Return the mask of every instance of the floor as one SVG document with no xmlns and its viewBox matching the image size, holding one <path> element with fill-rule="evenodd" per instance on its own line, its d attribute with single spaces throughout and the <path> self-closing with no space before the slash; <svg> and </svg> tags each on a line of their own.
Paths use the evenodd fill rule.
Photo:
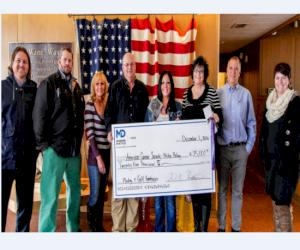
<svg viewBox="0 0 300 250">
<path fill-rule="evenodd" d="M 244 200 L 242 212 L 242 223 L 241 232 L 273 232 L 272 211 L 271 200 L 264 192 L 264 186 L 263 177 L 255 171 L 255 167 L 248 167 L 245 183 L 244 192 Z M 300 204 L 293 203 L 293 213 L 294 217 L 293 226 L 293 231 L 300 232 Z M 107 231 L 111 231 L 112 223 L 110 213 L 110 204 L 109 199 L 105 203 L 104 226 Z M 65 232 L 65 210 L 59 210 L 57 218 L 57 232 Z M 15 214 L 9 211 L 7 221 L 6 232 L 13 232 L 15 227 Z M 88 227 L 86 217 L 85 207 L 82 207 L 80 222 L 81 231 L 88 232 Z M 215 215 L 215 211 L 212 211 L 212 215 L 210 219 L 209 228 L 209 232 L 216 232 L 218 228 L 217 221 Z M 32 216 L 31 227 L 31 232 L 37 232 L 38 228 L 38 212 L 34 212 Z M 227 226 L 226 231 L 230 231 L 231 226 L 230 223 L 230 213 L 227 217 Z M 150 221 L 153 224 L 155 216 L 153 209 L 153 205 L 151 209 Z M 228 209 L 230 209 L 230 197 L 228 197 Z M 111 197 L 109 193 L 107 197 Z"/>
</svg>

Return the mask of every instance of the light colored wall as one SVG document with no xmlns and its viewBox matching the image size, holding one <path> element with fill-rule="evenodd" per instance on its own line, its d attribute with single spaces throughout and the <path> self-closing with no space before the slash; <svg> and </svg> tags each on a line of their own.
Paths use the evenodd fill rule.
<svg viewBox="0 0 300 250">
<path fill-rule="evenodd" d="M 79 55 L 78 51 L 75 24 L 75 17 L 70 17 L 65 14 L 50 14 L 46 15 L 42 14 L 25 14 L 23 15 L 2 15 L 2 32 L 1 36 L 2 40 L 2 49 L 1 60 L 2 64 L 1 68 L 2 78 L 7 75 L 7 67 L 9 63 L 8 46 L 8 42 L 72 42 L 74 51 L 76 56 L 74 58 L 74 76 L 78 78 L 79 74 L 79 68 L 78 59 Z M 217 76 L 219 65 L 219 27 L 220 17 L 216 14 L 207 14 L 193 15 L 189 14 L 171 15 L 166 15 L 97 15 L 96 18 L 101 21 L 104 18 L 116 18 L 125 19 L 138 17 L 139 18 L 143 18 L 150 17 L 151 23 L 154 24 L 155 18 L 159 18 L 162 21 L 167 21 L 172 17 L 180 30 L 185 30 L 194 16 L 198 23 L 198 32 L 196 40 L 196 55 L 202 55 L 207 59 L 210 70 L 210 75 L 208 80 L 213 86 L 217 87 Z M 92 15 L 86 18 L 93 19 Z"/>
<path fill-rule="evenodd" d="M 75 55 L 78 54 L 78 50 L 76 46 L 76 34 L 74 20 L 66 15 L 59 14 L 61 15 L 29 14 L 22 15 L 2 15 L 2 29 L 1 40 L 2 38 L 1 70 L 2 78 L 7 75 L 7 67 L 9 64 L 9 52 L 8 50 L 9 42 L 18 42 L 22 43 L 31 42 L 71 42 L 73 45 L 73 50 Z M 74 56 L 74 68 L 73 73 L 77 78 L 78 76 L 79 69 L 78 64 L 78 57 Z"/>
</svg>

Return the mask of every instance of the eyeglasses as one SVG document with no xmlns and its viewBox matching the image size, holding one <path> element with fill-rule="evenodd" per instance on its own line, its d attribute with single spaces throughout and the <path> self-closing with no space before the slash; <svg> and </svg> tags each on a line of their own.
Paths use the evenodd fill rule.
<svg viewBox="0 0 300 250">
<path fill-rule="evenodd" d="M 204 69 L 196 69 L 195 68 L 194 73 L 203 74 L 204 74 Z"/>
</svg>

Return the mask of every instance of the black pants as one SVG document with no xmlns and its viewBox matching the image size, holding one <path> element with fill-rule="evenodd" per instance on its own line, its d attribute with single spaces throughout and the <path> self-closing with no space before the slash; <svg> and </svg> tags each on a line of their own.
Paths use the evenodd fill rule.
<svg viewBox="0 0 300 250">
<path fill-rule="evenodd" d="M 210 215 L 211 207 L 211 194 L 209 193 L 207 194 L 196 194 L 191 196 L 192 198 L 193 209 L 194 219 L 194 224 L 195 232 L 207 232 L 208 230 L 209 219 Z"/>
<path fill-rule="evenodd" d="M 21 171 L 7 170 L 2 170 L 2 184 L 1 188 L 2 192 L 2 232 L 5 232 L 7 214 L 8 204 L 12 186 L 14 179 L 16 183 L 16 195 L 18 207 L 17 206 L 16 221 L 16 232 L 29 232 L 30 228 L 30 222 L 32 213 L 33 199 L 34 184 L 35 172 L 35 166 L 30 169 L 26 169 Z M 23 167 L 27 163 L 23 161 Z"/>
</svg>

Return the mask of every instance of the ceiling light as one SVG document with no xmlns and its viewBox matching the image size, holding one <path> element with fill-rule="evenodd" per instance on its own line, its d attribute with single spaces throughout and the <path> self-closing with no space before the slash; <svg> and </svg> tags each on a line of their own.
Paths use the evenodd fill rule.
<svg viewBox="0 0 300 250">
<path fill-rule="evenodd" d="M 277 31 L 273 31 L 275 32 L 272 32 L 272 36 L 273 36 L 277 35 Z"/>
</svg>

